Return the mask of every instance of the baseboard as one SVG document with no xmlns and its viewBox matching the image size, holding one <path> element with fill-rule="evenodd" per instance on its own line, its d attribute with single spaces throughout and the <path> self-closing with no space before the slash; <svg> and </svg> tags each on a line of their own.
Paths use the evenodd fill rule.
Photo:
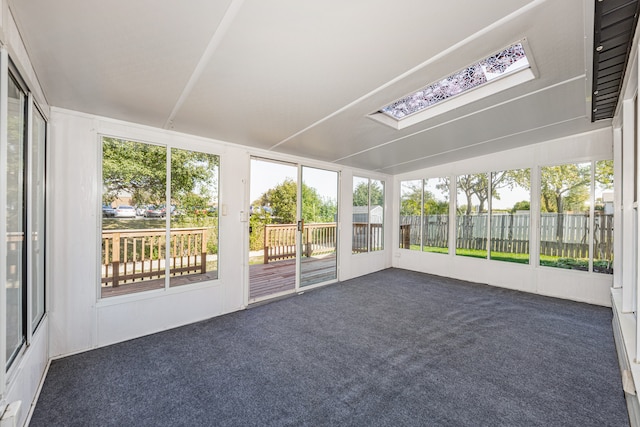
<svg viewBox="0 0 640 427">
<path fill-rule="evenodd" d="M 621 302 L 616 294 L 615 288 L 612 292 L 612 313 L 613 311 L 612 325 L 614 338 L 623 385 L 625 398 L 631 427 L 640 427 L 640 400 L 636 389 L 633 372 L 639 368 L 631 366 L 629 349 L 634 348 L 628 344 L 635 342 L 635 337 L 629 336 L 635 332 L 635 327 L 627 324 L 636 320 L 628 319 L 625 316 L 632 316 L 621 313 L 619 309 Z M 620 317 L 625 317 L 624 321 Z"/>
<path fill-rule="evenodd" d="M 35 409 L 36 404 L 39 398 L 41 392 L 52 361 L 50 357 L 45 367 L 45 369 L 42 375 L 37 389 L 33 400 L 28 410 L 26 420 L 24 425 L 29 426 L 31 418 Z"/>
</svg>

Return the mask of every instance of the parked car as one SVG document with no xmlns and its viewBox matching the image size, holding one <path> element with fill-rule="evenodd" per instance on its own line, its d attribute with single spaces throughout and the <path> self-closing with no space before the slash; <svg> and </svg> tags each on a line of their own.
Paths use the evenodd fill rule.
<svg viewBox="0 0 640 427">
<path fill-rule="evenodd" d="M 132 206 L 124 205 L 119 205 L 115 210 L 115 212 L 114 217 L 119 218 L 135 218 L 136 216 L 136 210 Z"/>
<path fill-rule="evenodd" d="M 148 207 L 143 205 L 141 206 L 137 206 L 136 209 L 136 215 L 139 216 L 144 216 L 144 214 L 147 208 Z"/>
<path fill-rule="evenodd" d="M 105 205 L 103 205 L 102 208 L 102 213 L 103 217 L 114 217 L 115 215 L 115 208 L 114 210 L 111 206 Z"/>
<path fill-rule="evenodd" d="M 144 213 L 144 217 L 149 218 L 164 218 L 165 216 L 165 212 L 163 208 L 151 205 L 149 206 L 148 206 Z"/>
</svg>

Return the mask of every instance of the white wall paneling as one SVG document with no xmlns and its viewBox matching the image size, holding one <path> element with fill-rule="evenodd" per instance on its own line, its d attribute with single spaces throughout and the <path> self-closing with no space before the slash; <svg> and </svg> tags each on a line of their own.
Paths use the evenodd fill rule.
<svg viewBox="0 0 640 427">
<path fill-rule="evenodd" d="M 52 211 L 51 240 L 67 242 L 51 254 L 52 280 L 58 286 L 51 298 L 51 327 L 52 333 L 51 356 L 56 357 L 129 339 L 241 309 L 246 306 L 246 223 L 241 221 L 241 212 L 246 210 L 250 156 L 275 157 L 256 150 L 247 153 L 246 148 L 223 142 L 185 135 L 170 131 L 54 108 L 52 112 Z M 100 221 L 99 201 L 101 180 L 98 172 L 100 159 L 100 134 L 220 154 L 220 205 L 225 207 L 227 214 L 220 215 L 219 280 L 185 287 L 99 300 L 97 291 L 99 250 L 97 241 Z M 386 252 L 351 257 L 351 220 L 348 210 L 351 203 L 351 180 L 344 178 L 353 174 L 343 168 L 341 177 L 340 248 L 341 280 L 372 272 L 390 266 L 390 226 L 386 231 Z M 328 165 L 280 154 L 277 158 L 323 168 Z M 387 201 L 391 201 L 390 178 L 379 176 L 387 182 Z"/>
</svg>

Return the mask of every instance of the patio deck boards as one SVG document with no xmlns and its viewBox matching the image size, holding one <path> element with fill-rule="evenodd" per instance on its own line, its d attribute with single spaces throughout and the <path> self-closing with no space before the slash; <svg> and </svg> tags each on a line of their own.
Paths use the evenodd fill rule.
<svg viewBox="0 0 640 427">
<path fill-rule="evenodd" d="M 250 275 L 249 298 L 250 303 L 268 296 L 289 291 L 293 292 L 295 288 L 295 276 L 296 272 L 295 259 L 272 262 L 268 264 L 258 264 L 250 265 Z M 336 277 L 336 272 L 335 268 L 336 257 L 334 253 L 320 258 L 302 258 L 302 262 L 305 275 L 305 283 L 312 284 L 331 280 Z"/>
<path fill-rule="evenodd" d="M 295 259 L 289 260 L 277 261 L 266 264 L 256 264 L 250 265 L 249 270 L 250 283 L 249 288 L 249 303 L 269 296 L 295 290 Z M 305 283 L 312 284 L 331 280 L 335 278 L 335 262 L 336 258 L 333 254 L 319 258 L 303 258 L 302 262 L 305 273 Z M 116 287 L 105 286 L 101 287 L 101 298 L 118 296 L 164 288 L 165 278 L 159 278 L 139 282 L 123 283 Z M 218 275 L 216 271 L 203 274 L 194 274 L 179 276 L 171 277 L 171 287 L 175 287 L 198 282 L 216 279 Z"/>
</svg>

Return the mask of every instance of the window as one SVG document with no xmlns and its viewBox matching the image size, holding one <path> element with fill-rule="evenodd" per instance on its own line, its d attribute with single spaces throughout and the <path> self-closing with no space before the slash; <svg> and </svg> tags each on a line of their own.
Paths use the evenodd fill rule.
<svg viewBox="0 0 640 427">
<path fill-rule="evenodd" d="M 487 247 L 488 207 L 489 187 L 487 174 L 469 174 L 458 176 L 456 181 L 457 185 L 456 222 L 456 255 L 467 256 L 479 258 L 487 258 Z"/>
<path fill-rule="evenodd" d="M 12 76 L 8 83 L 8 119 L 6 195 L 6 212 L 7 216 L 6 227 L 7 248 L 6 267 L 6 358 L 7 368 L 11 365 L 18 352 L 26 340 L 26 272 L 25 265 L 26 259 L 25 230 L 25 178 L 26 166 L 25 162 L 26 150 L 25 144 L 26 116 L 26 94 Z"/>
<path fill-rule="evenodd" d="M 400 248 L 437 253 L 448 253 L 448 244 L 449 182 L 448 178 L 430 178 L 432 179 L 401 181 L 400 244 Z"/>
<path fill-rule="evenodd" d="M 45 240 L 45 164 L 46 142 L 46 120 L 29 97 L 24 83 L 10 67 L 7 89 L 7 132 L 6 157 L 2 158 L 6 189 L 3 193 L 6 216 L 5 230 L 6 248 L 4 288 L 6 292 L 5 306 L 0 311 L 5 318 L 6 350 L 3 355 L 7 371 L 12 366 L 24 345 L 29 343 L 31 336 L 36 330 L 45 314 L 45 278 L 44 274 Z"/>
<path fill-rule="evenodd" d="M 106 137 L 102 138 L 103 162 L 101 281 L 101 297 L 109 297 L 216 279 L 218 268 L 218 156 L 192 151 Z"/>
<path fill-rule="evenodd" d="M 595 272 L 609 274 L 613 274 L 613 231 L 614 201 L 613 160 L 604 160 L 595 163 L 595 194 L 594 217 L 593 270 Z"/>
<path fill-rule="evenodd" d="M 29 270 L 31 274 L 30 280 L 32 309 L 31 316 L 32 332 L 36 329 L 45 312 L 45 178 L 46 130 L 46 121 L 40 112 L 34 108 L 32 118 L 31 131 L 32 133 L 29 152 L 30 183 L 29 192 L 31 211 L 28 223 L 28 234 L 30 238 L 29 258 L 30 266 Z"/>
<path fill-rule="evenodd" d="M 420 250 L 421 246 L 422 200 L 422 196 L 423 184 L 422 180 L 412 180 L 410 181 L 402 181 L 400 191 L 400 235 L 399 244 L 401 248 L 415 250 Z"/>
<path fill-rule="evenodd" d="M 541 167 L 541 206 L 540 229 L 540 265 L 562 268 L 589 271 L 589 237 L 590 213 L 591 163 L 577 163 L 555 166 Z"/>
<path fill-rule="evenodd" d="M 444 178 L 432 178 L 424 180 L 423 229 L 423 251 L 427 252 L 444 253 L 448 253 L 449 202 L 449 180 Z"/>
<path fill-rule="evenodd" d="M 171 212 L 169 216 L 171 224 L 169 260 L 171 274 L 169 286 L 177 286 L 200 281 L 217 279 L 218 263 L 218 156 L 193 151 L 171 148 Z"/>
<path fill-rule="evenodd" d="M 613 160 L 602 160 L 589 162 L 542 167 L 540 171 L 540 232 L 539 265 L 608 274 L 613 274 L 613 227 L 614 203 Z M 486 173 L 460 175 L 456 177 L 456 255 L 526 264 L 530 264 L 531 202 L 531 169 L 523 168 Z M 442 253 L 448 253 L 449 178 L 430 178 L 432 179 L 402 181 L 400 187 L 400 248 Z"/>
<path fill-rule="evenodd" d="M 352 252 L 359 253 L 383 250 L 384 220 L 384 182 L 379 180 L 357 177 L 353 177 L 353 219 Z"/>
<path fill-rule="evenodd" d="M 530 205 L 530 169 L 521 169 L 495 172 L 491 173 L 491 187 L 490 246 L 490 259 L 495 260 L 529 264 Z"/>
</svg>

